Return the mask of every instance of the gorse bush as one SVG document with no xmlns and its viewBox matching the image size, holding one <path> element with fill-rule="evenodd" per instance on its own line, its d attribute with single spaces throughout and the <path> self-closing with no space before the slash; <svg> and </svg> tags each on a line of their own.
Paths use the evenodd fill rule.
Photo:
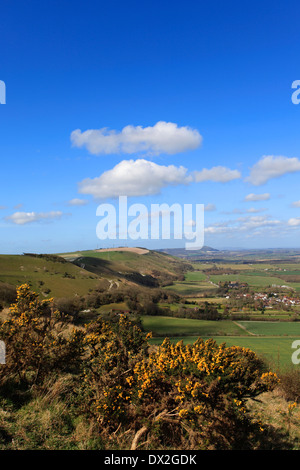
<svg viewBox="0 0 300 470">
<path fill-rule="evenodd" d="M 253 352 L 245 348 L 233 347 L 227 348 L 224 344 L 219 346 L 212 340 L 205 341 L 199 340 L 192 345 L 183 345 L 182 341 L 174 345 L 167 338 L 160 348 L 147 359 L 136 363 L 133 378 L 137 381 L 138 397 L 141 410 L 146 409 L 157 416 L 162 424 L 166 421 L 164 436 L 160 433 L 160 438 L 168 438 L 168 433 L 177 427 L 177 439 L 180 435 L 180 445 L 189 448 L 230 448 L 251 447 L 251 443 L 245 437 L 245 429 L 249 439 L 249 429 L 259 433 L 260 429 L 259 423 L 254 423 L 247 417 L 246 403 L 247 399 L 255 397 L 264 391 L 271 390 L 277 383 L 277 376 L 271 372 L 262 373 L 261 363 Z"/>
<path fill-rule="evenodd" d="M 68 337 L 64 334 L 66 327 L 66 320 L 58 310 L 53 309 L 53 299 L 39 300 L 38 294 L 31 291 L 27 283 L 18 288 L 16 302 L 11 305 L 9 318 L 1 324 L 0 333 L 0 339 L 5 342 L 6 350 L 6 365 L 0 369 L 0 378 L 2 382 L 13 379 L 29 384 L 41 382 L 49 373 L 71 367 L 79 356 L 80 341 L 77 340 L 81 333 L 75 330 Z"/>
<path fill-rule="evenodd" d="M 120 334 L 113 333 L 107 325 L 102 325 L 100 337 L 91 336 L 93 354 L 87 360 L 86 387 L 92 392 L 89 410 L 104 427 L 112 432 L 122 423 L 136 432 L 134 448 L 142 434 L 148 434 L 148 441 L 161 448 L 172 446 L 179 448 L 251 448 L 254 436 L 259 437 L 262 431 L 260 423 L 253 422 L 247 413 L 246 404 L 247 399 L 255 397 L 261 393 L 273 389 L 277 383 L 277 376 L 271 372 L 263 372 L 261 362 L 252 351 L 244 348 L 219 346 L 212 340 L 205 341 L 199 340 L 192 345 L 172 344 L 167 338 L 156 351 L 149 355 L 141 352 L 144 342 L 141 331 L 138 335 L 138 342 L 130 332 L 128 321 L 122 316 L 118 326 L 119 331 L 127 331 L 127 347 Z M 96 364 L 101 366 L 94 369 L 96 357 Z"/>
<path fill-rule="evenodd" d="M 83 384 L 82 389 L 84 398 L 83 405 L 86 412 L 96 418 L 99 423 L 110 428 L 116 427 L 118 423 L 127 419 L 131 413 L 130 406 L 132 402 L 133 388 L 128 380 L 129 375 L 138 360 L 146 354 L 147 345 L 147 338 L 137 326 L 128 321 L 125 316 L 121 315 L 117 323 L 111 324 L 101 320 L 94 321 L 87 327 L 83 342 L 85 353 L 82 363 Z"/>
<path fill-rule="evenodd" d="M 47 389 L 50 383 L 56 384 L 56 390 L 61 390 L 62 378 L 68 374 L 68 393 L 55 398 L 65 402 L 64 414 L 69 413 L 71 422 L 80 418 L 92 423 L 91 428 L 97 430 L 97 442 L 101 442 L 101 448 L 216 449 L 259 448 L 263 430 L 262 424 L 253 419 L 247 410 L 247 400 L 274 388 L 278 382 L 276 375 L 267 370 L 255 354 L 249 349 L 216 344 L 213 340 L 203 341 L 199 339 L 193 345 L 173 344 L 167 338 L 159 348 L 149 348 L 148 336 L 133 322 L 124 315 L 116 316 L 108 322 L 99 318 L 83 328 L 71 329 L 66 318 L 55 309 L 52 300 L 40 301 L 36 293 L 31 292 L 28 285 L 23 285 L 18 289 L 16 303 L 11 306 L 9 318 L 0 326 L 0 338 L 5 341 L 7 352 L 7 364 L 1 367 L 0 384 L 0 397 L 8 381 L 24 385 L 36 394 L 55 395 L 53 391 Z M 58 442 L 57 438 L 52 437 L 50 442 Z M 76 426 L 69 425 L 74 430 Z"/>
<path fill-rule="evenodd" d="M 0 282 L 0 307 L 1 309 L 1 304 L 4 306 L 8 305 L 16 300 L 16 291 L 15 287 L 14 287 L 9 284 L 2 282 Z"/>
<path fill-rule="evenodd" d="M 287 401 L 294 401 L 298 403 L 300 402 L 300 371 L 297 369 L 291 369 L 289 370 L 285 370 L 284 372 L 280 372 L 279 376 L 280 378 L 280 385 L 279 389 Z"/>
</svg>

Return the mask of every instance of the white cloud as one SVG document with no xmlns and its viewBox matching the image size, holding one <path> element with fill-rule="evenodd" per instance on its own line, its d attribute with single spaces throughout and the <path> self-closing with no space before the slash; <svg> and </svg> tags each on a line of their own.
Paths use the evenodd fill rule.
<svg viewBox="0 0 300 470">
<path fill-rule="evenodd" d="M 193 182 L 201 182 L 207 179 L 210 179 L 216 182 L 227 182 L 234 178 L 238 177 L 234 170 L 230 170 L 224 167 L 216 167 L 209 170 L 201 170 L 206 173 L 205 176 L 199 177 L 200 172 L 196 172 L 188 173 L 187 169 L 182 166 L 178 167 L 173 165 L 165 166 L 143 159 L 136 160 L 123 160 L 112 169 L 104 172 L 98 177 L 85 179 L 78 184 L 78 189 L 79 193 L 92 195 L 97 199 L 102 199 L 121 196 L 141 196 L 159 194 L 162 188 L 169 186 L 175 186 L 181 184 L 189 184 Z M 208 203 L 206 210 L 211 211 L 216 209 L 214 205 Z"/>
<path fill-rule="evenodd" d="M 88 203 L 88 201 L 83 199 L 75 198 L 71 200 L 68 203 L 69 206 L 80 206 L 87 205 Z"/>
<path fill-rule="evenodd" d="M 44 213 L 28 212 L 16 212 L 10 216 L 6 216 L 6 220 L 13 222 L 13 223 L 18 225 L 22 225 L 35 222 L 42 221 L 57 219 L 62 217 L 63 213 L 59 211 L 53 211 L 51 212 Z"/>
<path fill-rule="evenodd" d="M 192 227 L 196 226 L 196 222 L 192 219 L 191 219 L 185 223 L 184 226 L 187 227 Z"/>
<path fill-rule="evenodd" d="M 195 181 L 198 182 L 211 181 L 224 183 L 241 177 L 241 173 L 237 170 L 232 170 L 228 168 L 222 166 L 218 166 L 210 169 L 203 168 L 203 170 L 194 172 Z"/>
<path fill-rule="evenodd" d="M 217 225 L 212 225 L 204 228 L 204 230 L 206 234 L 219 234 L 228 233 L 229 231 L 230 230 L 226 227 Z"/>
<path fill-rule="evenodd" d="M 245 236 L 255 235 L 259 235 L 263 233 L 271 233 L 276 227 L 276 234 L 278 229 L 278 226 L 282 225 L 282 221 L 271 219 L 267 216 L 247 216 L 245 217 L 241 217 L 236 219 L 214 224 L 205 228 L 205 233 L 210 234 L 224 234 L 234 236 L 241 233 Z"/>
<path fill-rule="evenodd" d="M 267 209 L 265 208 L 250 208 L 245 212 L 250 213 L 258 213 L 263 212 Z"/>
<path fill-rule="evenodd" d="M 234 210 L 228 211 L 223 211 L 220 213 L 228 215 L 235 214 L 244 214 L 245 212 L 246 211 L 236 208 L 232 209 Z"/>
<path fill-rule="evenodd" d="M 95 178 L 87 178 L 79 183 L 79 193 L 92 195 L 97 199 L 102 199 L 121 196 L 139 196 L 159 194 L 162 188 L 171 185 L 187 184 L 192 181 L 192 177 L 187 174 L 187 169 L 183 167 L 177 167 L 173 165 L 165 166 L 159 165 L 153 162 L 142 159 L 135 160 L 123 160 L 112 169 Z"/>
<path fill-rule="evenodd" d="M 272 226 L 280 224 L 280 220 L 273 220 L 266 216 L 249 216 L 247 217 L 240 218 L 239 217 L 238 222 L 240 222 L 240 227 L 239 225 L 240 230 L 250 230 L 255 228 Z"/>
<path fill-rule="evenodd" d="M 253 207 L 246 210 L 242 210 L 238 208 L 236 208 L 230 211 L 223 211 L 222 213 L 227 215 L 234 214 L 241 214 L 239 215 L 250 213 L 258 213 L 263 212 L 267 210 L 266 208 L 253 208 Z"/>
<path fill-rule="evenodd" d="M 257 186 L 265 183 L 272 178 L 276 178 L 288 173 L 292 173 L 300 171 L 300 160 L 297 158 L 290 158 L 282 156 L 263 156 L 250 170 L 250 175 L 245 179 L 250 183 Z"/>
<path fill-rule="evenodd" d="M 173 154 L 198 148 L 202 142 L 202 137 L 197 130 L 192 129 L 186 126 L 178 127 L 176 123 L 160 121 L 153 126 L 146 127 L 129 125 L 125 127 L 120 131 L 112 130 L 106 128 L 85 130 L 83 133 L 80 129 L 74 130 L 71 134 L 71 141 L 73 146 L 80 147 L 85 146 L 91 154 L 118 154 L 120 153 L 131 154 L 138 152 L 146 152 L 150 154 L 157 155 L 162 153 Z"/>
<path fill-rule="evenodd" d="M 299 226 L 300 224 L 300 218 L 290 218 L 288 221 L 288 225 L 291 226 Z"/>
<path fill-rule="evenodd" d="M 300 200 L 298 201 L 296 201 L 291 204 L 291 206 L 296 208 L 300 208 Z"/>
<path fill-rule="evenodd" d="M 210 203 L 209 202 L 206 206 L 205 204 L 204 210 L 210 212 L 210 211 L 214 211 L 216 210 L 216 206 L 214 204 Z"/>
<path fill-rule="evenodd" d="M 245 198 L 245 201 L 262 201 L 269 200 L 270 198 L 270 194 L 268 193 L 260 194 L 256 194 L 250 193 L 252 194 L 248 194 Z"/>
</svg>

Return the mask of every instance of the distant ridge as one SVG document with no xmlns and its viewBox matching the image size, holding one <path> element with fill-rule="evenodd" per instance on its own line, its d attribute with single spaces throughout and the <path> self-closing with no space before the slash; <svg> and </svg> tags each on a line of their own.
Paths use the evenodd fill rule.
<svg viewBox="0 0 300 470">
<path fill-rule="evenodd" d="M 192 255 L 202 253 L 206 253 L 206 254 L 219 252 L 219 250 L 205 245 L 200 249 L 198 250 L 187 250 L 184 248 L 180 248 L 160 249 L 156 250 L 156 251 L 165 253 L 176 256 L 185 256 L 188 254 Z"/>
<path fill-rule="evenodd" d="M 114 252 L 118 251 L 123 252 L 132 252 L 138 254 L 144 254 L 149 253 L 149 250 L 145 248 L 137 247 L 120 247 L 116 248 L 106 248 L 93 250 L 96 252 Z"/>
<path fill-rule="evenodd" d="M 207 246 L 204 245 L 200 250 L 197 251 L 210 252 L 217 252 L 220 250 Z"/>
</svg>

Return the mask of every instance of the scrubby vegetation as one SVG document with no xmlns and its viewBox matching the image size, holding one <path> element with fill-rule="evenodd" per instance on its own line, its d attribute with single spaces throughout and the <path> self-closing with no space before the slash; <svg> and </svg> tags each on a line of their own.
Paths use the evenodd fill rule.
<svg viewBox="0 0 300 470">
<path fill-rule="evenodd" d="M 4 307 L 8 305 L 16 300 L 16 291 L 15 287 L 10 285 L 6 283 L 0 282 L 0 310 Z"/>
<path fill-rule="evenodd" d="M 172 343 L 167 338 L 159 347 L 149 346 L 149 338 L 136 323 L 125 315 L 113 315 L 105 320 L 100 317 L 84 326 L 73 326 L 72 318 L 57 309 L 52 299 L 42 300 L 25 284 L 18 287 L 16 301 L 11 305 L 9 316 L 0 326 L 0 338 L 6 344 L 6 364 L 0 366 L 0 449 L 263 449 L 275 447 L 288 448 L 295 444 L 253 414 L 250 405 L 261 394 L 270 393 L 278 387 L 278 377 L 249 349 L 199 339 L 192 344 Z M 294 407 L 290 408 L 289 425 Z"/>
</svg>

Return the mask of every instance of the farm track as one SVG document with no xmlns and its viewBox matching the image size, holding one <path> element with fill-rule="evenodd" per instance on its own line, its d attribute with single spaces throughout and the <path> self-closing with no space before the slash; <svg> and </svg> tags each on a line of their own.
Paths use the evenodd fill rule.
<svg viewBox="0 0 300 470">
<path fill-rule="evenodd" d="M 259 336 L 254 333 L 247 330 L 246 327 L 245 327 L 237 322 L 235 321 L 232 322 L 237 325 L 239 327 L 244 330 L 250 335 L 255 336 Z"/>
</svg>

